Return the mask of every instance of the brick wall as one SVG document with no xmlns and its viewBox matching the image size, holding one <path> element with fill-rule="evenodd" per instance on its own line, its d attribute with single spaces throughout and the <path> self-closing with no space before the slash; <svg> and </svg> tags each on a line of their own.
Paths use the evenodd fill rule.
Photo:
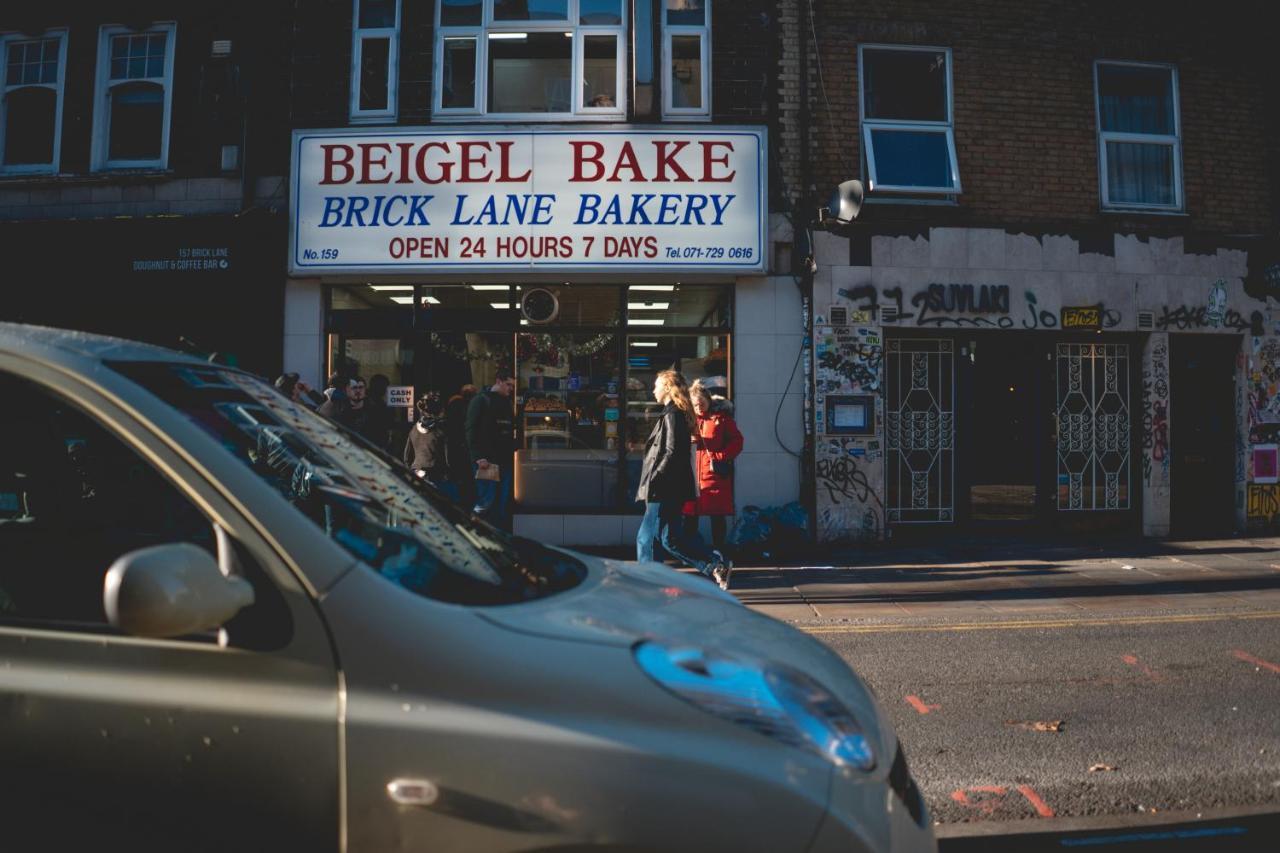
<svg viewBox="0 0 1280 853">
<path fill-rule="evenodd" d="M 1119 231 L 1203 231 L 1234 234 L 1271 233 L 1275 229 L 1274 142 L 1265 129 L 1274 126 L 1275 93 L 1259 32 L 1265 5 L 1257 0 L 1225 0 L 1212 10 L 1144 0 L 1119 4 L 1100 0 L 976 0 L 963 4 L 942 4 L 921 0 L 813 0 L 818 51 L 809 43 L 810 154 L 814 184 L 822 191 L 849 177 L 861 177 L 857 44 L 907 44 L 951 47 L 956 145 L 963 192 L 955 207 L 877 207 L 874 218 L 972 225 L 1011 223 L 1072 227 L 1092 224 Z M 1100 213 L 1093 64 L 1099 58 L 1173 63 L 1178 69 L 1182 126 L 1185 217 Z M 789 42 L 797 29 L 808 30 L 805 1 L 784 0 L 782 39 Z M 799 75 L 798 48 L 784 44 L 777 88 L 790 94 Z M 782 136 L 789 142 L 782 155 L 798 162 L 797 115 L 784 103 Z"/>
</svg>

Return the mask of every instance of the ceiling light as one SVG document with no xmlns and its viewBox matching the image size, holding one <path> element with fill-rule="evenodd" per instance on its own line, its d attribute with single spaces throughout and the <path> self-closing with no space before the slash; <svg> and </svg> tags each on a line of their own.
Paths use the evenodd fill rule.
<svg viewBox="0 0 1280 853">
<path fill-rule="evenodd" d="M 477 291 L 504 291 L 509 289 L 509 285 L 473 285 L 469 285 L 470 288 Z"/>
<path fill-rule="evenodd" d="M 659 344 L 655 341 L 631 341 L 629 346 L 636 347 L 655 348 Z"/>
<path fill-rule="evenodd" d="M 501 303 L 497 302 L 490 303 L 492 308 L 502 310 L 510 309 L 510 304 L 505 302 Z"/>
<path fill-rule="evenodd" d="M 675 289 L 675 285 L 631 285 L 629 290 L 638 291 L 670 292 Z"/>
<path fill-rule="evenodd" d="M 439 299 L 434 296 L 425 296 L 422 301 L 427 304 L 441 304 Z"/>
<path fill-rule="evenodd" d="M 670 302 L 655 302 L 651 303 L 637 302 L 628 302 L 628 310 L 666 310 L 670 307 Z"/>
<path fill-rule="evenodd" d="M 525 33 L 489 33 L 489 40 L 526 40 L 529 35 Z"/>
<path fill-rule="evenodd" d="M 666 322 L 664 319 L 650 318 L 632 318 L 628 317 L 628 325 L 662 325 Z"/>
<path fill-rule="evenodd" d="M 413 285 L 379 285 L 369 284 L 368 286 L 373 290 L 378 292 L 389 291 L 412 291 L 414 287 Z"/>
<path fill-rule="evenodd" d="M 413 304 L 413 296 L 393 296 L 389 298 L 397 304 L 408 305 Z"/>
</svg>

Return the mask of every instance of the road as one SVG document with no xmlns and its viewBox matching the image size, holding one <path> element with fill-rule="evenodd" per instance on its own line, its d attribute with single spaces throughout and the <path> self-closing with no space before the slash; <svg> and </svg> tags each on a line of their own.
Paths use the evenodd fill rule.
<svg viewBox="0 0 1280 853">
<path fill-rule="evenodd" d="M 850 569 L 749 570 L 735 575 L 735 590 L 749 605 L 791 622 L 831 646 L 871 685 L 899 734 L 942 837 L 951 839 L 950 849 L 1017 849 L 992 842 L 989 830 L 1025 832 L 1132 826 L 1252 812 L 1280 812 L 1280 543 L 1272 540 L 1110 549 L 1080 548 L 1054 552 L 970 554 L 963 563 L 947 562 L 945 553 L 880 554 L 873 565 Z M 1267 817 L 1217 824 L 1219 832 L 1181 838 L 1206 850 L 1228 849 L 1243 836 L 1274 838 L 1279 821 Z M 1174 843 L 1130 837 L 1120 848 Z"/>
</svg>

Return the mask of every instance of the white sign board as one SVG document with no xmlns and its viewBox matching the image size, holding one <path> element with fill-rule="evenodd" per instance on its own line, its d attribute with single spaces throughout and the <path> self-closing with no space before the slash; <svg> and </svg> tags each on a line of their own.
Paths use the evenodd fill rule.
<svg viewBox="0 0 1280 853">
<path fill-rule="evenodd" d="M 414 405 L 414 386 L 388 386 L 386 394 L 386 403 L 388 407 L 397 408 L 412 408 Z"/>
<path fill-rule="evenodd" d="M 451 129 L 294 131 L 291 179 L 291 274 L 390 272 L 394 273 L 610 270 L 627 271 L 759 272 L 764 270 L 767 217 L 766 163 L 767 141 L 764 128 L 649 128 L 607 129 L 583 126 L 518 129 Z"/>
</svg>

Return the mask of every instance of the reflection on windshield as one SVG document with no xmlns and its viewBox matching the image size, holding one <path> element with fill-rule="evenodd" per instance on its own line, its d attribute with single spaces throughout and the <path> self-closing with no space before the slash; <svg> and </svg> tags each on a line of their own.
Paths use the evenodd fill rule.
<svg viewBox="0 0 1280 853">
<path fill-rule="evenodd" d="M 576 561 L 526 540 L 514 539 L 475 518 L 467 516 L 393 460 L 375 452 L 328 421 L 289 400 L 260 380 L 231 370 L 157 364 L 118 363 L 111 365 L 176 407 L 211 434 L 344 549 L 395 582 L 429 598 L 465 604 L 505 604 L 536 598 L 577 585 L 586 570 Z"/>
</svg>

